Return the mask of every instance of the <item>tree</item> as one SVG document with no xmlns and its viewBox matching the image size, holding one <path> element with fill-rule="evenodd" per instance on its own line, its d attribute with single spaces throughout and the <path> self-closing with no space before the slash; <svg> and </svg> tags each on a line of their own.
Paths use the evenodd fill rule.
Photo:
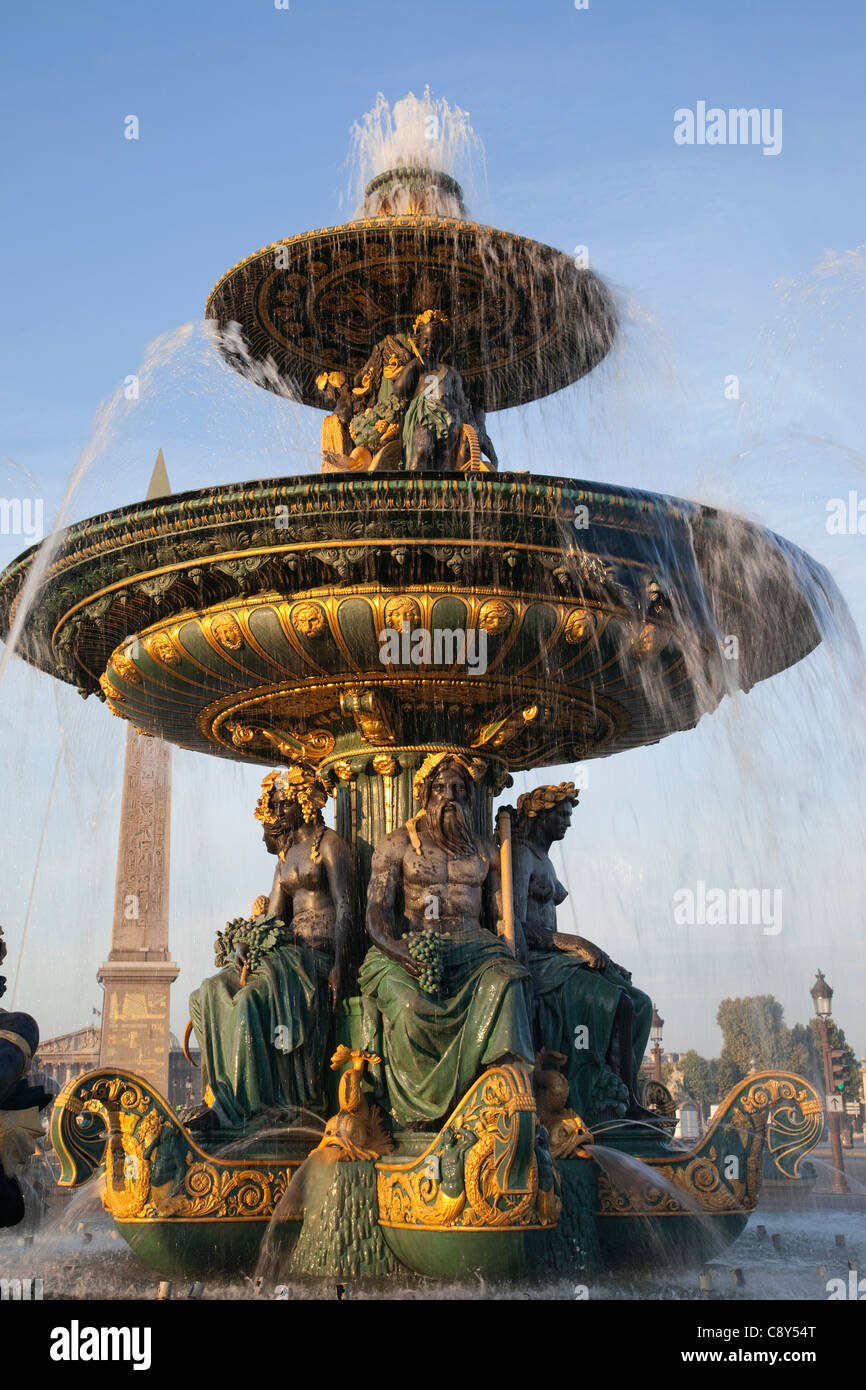
<svg viewBox="0 0 866 1390">
<path fill-rule="evenodd" d="M 680 1067 L 683 1077 L 683 1084 L 686 1090 L 702 1107 L 705 1113 L 709 1113 L 709 1108 L 720 1100 L 716 1078 L 717 1062 L 701 1056 L 692 1048 L 680 1057 Z"/>
<path fill-rule="evenodd" d="M 720 1099 L 724 1099 L 729 1093 L 743 1078 L 746 1073 L 740 1068 L 727 1049 L 723 1048 L 720 1056 L 716 1063 L 716 1082 L 719 1093 Z"/>
<path fill-rule="evenodd" d="M 825 1082 L 821 1042 L 818 1034 L 817 1019 L 811 1021 L 809 1025 L 795 1024 L 790 1031 L 788 1056 L 786 1062 L 786 1069 L 804 1077 L 823 1095 L 825 1088 Z"/>
<path fill-rule="evenodd" d="M 823 1056 L 822 1026 L 818 1018 L 812 1018 L 806 1026 L 796 1024 L 790 1031 L 790 1045 L 787 1065 L 788 1069 L 802 1075 L 812 1083 L 822 1095 L 825 1089 L 825 1078 Z M 845 1063 L 842 1074 L 847 1098 L 854 1100 L 860 1096 L 862 1078 L 856 1055 L 846 1040 L 845 1033 L 834 1020 L 828 1019 L 827 1024 L 829 1047 L 843 1050 Z"/>
<path fill-rule="evenodd" d="M 721 1000 L 716 1019 L 724 1038 L 723 1056 L 727 1055 L 743 1077 L 756 1067 L 760 1070 L 785 1066 L 789 1052 L 789 1031 L 784 1022 L 783 1007 L 772 994 Z"/>
<path fill-rule="evenodd" d="M 682 1055 L 679 1062 L 686 1090 L 705 1108 L 720 1102 L 754 1069 L 780 1069 L 802 1075 L 823 1097 L 825 1086 L 821 1022 L 813 1016 L 806 1025 L 797 1023 L 790 1028 L 785 1024 L 783 1006 L 771 994 L 721 1000 L 716 1018 L 725 1040 L 718 1059 L 704 1059 L 693 1049 Z M 827 1023 L 830 1048 L 840 1048 L 846 1056 L 843 1074 L 847 1099 L 853 1100 L 861 1096 L 862 1078 L 856 1054 L 848 1044 L 843 1030 L 831 1018 Z M 666 1083 L 671 1069 L 666 1065 L 663 1075 Z"/>
</svg>

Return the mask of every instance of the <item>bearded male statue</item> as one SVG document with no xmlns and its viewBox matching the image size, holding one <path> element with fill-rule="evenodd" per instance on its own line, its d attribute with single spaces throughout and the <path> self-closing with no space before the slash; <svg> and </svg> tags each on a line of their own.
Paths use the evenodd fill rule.
<svg viewBox="0 0 866 1390">
<path fill-rule="evenodd" d="M 414 787 L 420 813 L 380 841 L 374 853 L 367 902 L 367 929 L 372 942 L 358 977 L 362 993 L 375 1004 L 381 1017 L 383 1068 L 391 1114 L 398 1125 L 429 1128 L 438 1126 L 484 1069 L 503 1060 L 532 1061 L 533 1052 L 527 989 L 529 976 L 495 932 L 502 911 L 498 850 L 491 840 L 472 830 L 478 766 L 454 753 L 430 754 L 416 774 Z M 431 944 L 437 961 L 434 969 L 429 966 Z"/>
</svg>

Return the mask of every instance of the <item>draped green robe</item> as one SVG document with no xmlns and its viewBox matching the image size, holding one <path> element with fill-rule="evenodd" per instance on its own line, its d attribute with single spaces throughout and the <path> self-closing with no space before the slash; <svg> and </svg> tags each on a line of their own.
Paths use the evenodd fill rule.
<svg viewBox="0 0 866 1390">
<path fill-rule="evenodd" d="M 399 1124 L 427 1122 L 432 1126 L 444 1118 L 485 1068 L 509 1053 L 532 1066 L 533 1052 L 528 993 L 529 976 L 498 937 L 480 927 L 460 934 L 443 944 L 441 986 L 435 995 L 425 993 L 402 965 L 389 959 L 375 946 L 369 949 L 358 977 L 362 994 L 373 1000 L 381 1016 L 383 1070 L 391 1112 Z"/>
<path fill-rule="evenodd" d="M 528 956 L 533 985 L 535 1038 L 538 1047 L 562 1052 L 568 1059 L 564 1069 L 570 1085 L 570 1106 L 588 1122 L 609 1108 L 624 1110 L 627 1103 L 626 1087 L 612 1072 L 606 1061 L 620 996 L 624 993 L 631 999 L 634 1012 L 632 1032 L 635 1077 L 648 1041 L 652 1015 L 652 1000 L 630 982 L 612 962 L 605 970 L 592 969 L 575 954 L 553 949 L 548 951 L 530 950 Z M 586 1025 L 586 1047 L 583 1034 L 575 1031 Z"/>
<path fill-rule="evenodd" d="M 239 970 L 232 964 L 205 981 L 190 999 L 190 1016 L 201 1047 L 203 1077 L 215 1096 L 212 1106 L 223 1126 L 240 1127 L 269 1107 L 290 1105 L 322 1111 L 326 1104 L 326 1076 L 332 1050 L 330 1043 L 331 1016 L 327 985 L 334 958 L 297 942 L 270 952 L 241 989 Z"/>
</svg>

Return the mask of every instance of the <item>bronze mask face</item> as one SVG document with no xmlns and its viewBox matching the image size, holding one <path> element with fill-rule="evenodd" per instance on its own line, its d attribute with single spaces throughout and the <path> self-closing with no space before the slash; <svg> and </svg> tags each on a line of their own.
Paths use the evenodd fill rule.
<svg viewBox="0 0 866 1390">
<path fill-rule="evenodd" d="M 465 856 L 474 855 L 476 851 L 470 820 L 470 806 L 471 788 L 467 777 L 457 763 L 446 761 L 438 769 L 429 787 L 426 800 L 426 814 L 430 836 L 437 846 L 453 854 Z"/>
<path fill-rule="evenodd" d="M 303 820 L 301 807 L 296 800 L 271 793 L 271 806 L 275 818 L 273 822 L 264 824 L 263 838 L 269 853 L 278 853 L 280 849 L 290 847 L 294 837 Z"/>
<path fill-rule="evenodd" d="M 572 816 L 572 806 L 569 801 L 565 800 L 560 802 L 542 814 L 540 818 L 542 830 L 552 841 L 562 840 L 571 824 Z"/>
</svg>

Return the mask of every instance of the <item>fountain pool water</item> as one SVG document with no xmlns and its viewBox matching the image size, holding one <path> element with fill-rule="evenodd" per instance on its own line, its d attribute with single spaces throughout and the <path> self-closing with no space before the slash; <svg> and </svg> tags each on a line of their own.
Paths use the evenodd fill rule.
<svg viewBox="0 0 866 1390">
<path fill-rule="evenodd" d="M 832 1295 L 840 1298 L 838 1280 L 847 1290 L 852 1265 L 866 1271 L 866 1216 L 861 1212 L 764 1212 L 758 1208 L 735 1244 L 702 1265 L 700 1272 L 710 1273 L 712 1288 L 700 1289 L 699 1270 L 666 1263 L 664 1249 L 657 1247 L 654 1265 L 642 1271 L 618 1270 L 615 1275 L 577 1276 L 559 1280 L 544 1278 L 504 1285 L 485 1279 L 482 1271 L 457 1286 L 430 1279 L 405 1280 L 391 1275 L 386 1284 L 348 1281 L 348 1295 L 355 1300 L 390 1298 L 430 1301 L 456 1298 L 614 1301 L 689 1302 L 747 1304 L 762 1301 L 826 1304 Z M 109 1297 L 120 1300 L 157 1299 L 160 1275 L 139 1262 L 117 1234 L 110 1219 L 87 1189 L 32 1242 L 12 1231 L 0 1232 L 0 1256 L 5 1279 L 42 1279 L 44 1299 L 85 1301 Z M 278 1265 L 268 1277 L 206 1278 L 200 1297 L 209 1300 L 302 1300 L 337 1297 L 337 1281 L 317 1282 L 280 1275 Z M 185 1300 L 194 1281 L 191 1277 L 171 1276 L 171 1298 Z"/>
</svg>

